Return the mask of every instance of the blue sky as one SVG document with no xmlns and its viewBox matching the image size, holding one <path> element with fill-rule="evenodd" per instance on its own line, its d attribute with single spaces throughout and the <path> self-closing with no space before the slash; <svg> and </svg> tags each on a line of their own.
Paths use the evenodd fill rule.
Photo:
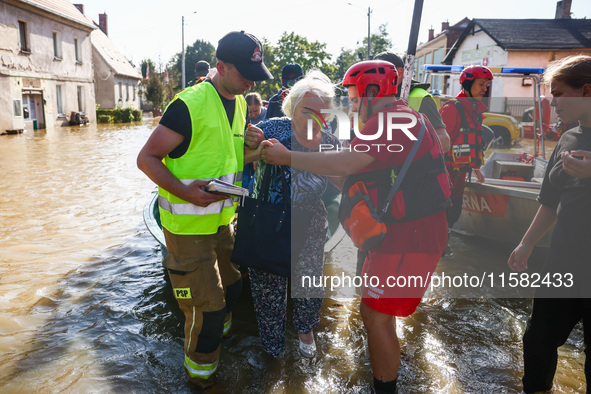
<svg viewBox="0 0 591 394">
<path fill-rule="evenodd" d="M 260 38 L 265 37 L 274 45 L 284 31 L 293 31 L 313 41 L 319 41 L 327 44 L 327 50 L 335 57 L 339 54 L 341 46 L 352 50 L 367 34 L 367 7 L 371 7 L 371 32 L 376 33 L 379 25 L 386 23 L 395 52 L 404 53 L 408 44 L 414 0 L 360 0 L 342 1 L 338 0 L 266 1 L 227 1 L 144 0 L 140 2 L 115 0 L 82 0 L 87 15 L 98 22 L 98 14 L 104 12 L 108 13 L 109 36 L 127 57 L 138 63 L 145 58 L 151 58 L 156 62 L 166 63 L 174 54 L 181 51 L 182 16 L 185 16 L 185 45 L 191 44 L 197 39 L 204 39 L 216 46 L 218 39 L 231 30 L 245 30 Z M 458 0 L 424 0 L 424 4 L 418 42 L 426 41 L 429 27 L 435 28 L 435 35 L 441 31 L 441 22 L 448 21 L 453 24 L 464 18 L 554 18 L 557 0 L 498 0 L 490 1 Z M 573 0 L 571 10 L 576 18 L 591 18 L 591 7 L 588 0 Z"/>
</svg>

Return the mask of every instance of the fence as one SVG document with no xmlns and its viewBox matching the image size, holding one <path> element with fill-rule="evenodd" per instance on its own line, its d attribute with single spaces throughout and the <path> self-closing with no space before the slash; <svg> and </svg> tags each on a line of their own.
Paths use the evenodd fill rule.
<svg viewBox="0 0 591 394">
<path fill-rule="evenodd" d="M 534 106 L 534 98 L 519 98 L 505 97 L 502 107 L 503 109 L 503 113 L 512 116 L 521 122 L 524 112 L 528 109 Z M 556 114 L 553 109 L 551 112 L 551 124 L 557 122 L 557 118 Z M 495 100 L 495 98 L 492 99 Z"/>
</svg>

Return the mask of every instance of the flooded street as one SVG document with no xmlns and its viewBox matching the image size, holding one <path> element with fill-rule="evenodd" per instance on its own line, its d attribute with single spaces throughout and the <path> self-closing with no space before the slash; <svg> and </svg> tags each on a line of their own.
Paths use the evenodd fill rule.
<svg viewBox="0 0 591 394">
<path fill-rule="evenodd" d="M 125 393 L 191 392 L 183 372 L 183 337 L 182 316 L 166 282 L 159 247 L 143 224 L 142 211 L 155 185 L 135 167 L 136 155 L 156 124 L 152 119 L 131 125 L 68 127 L 0 137 L 0 241 L 0 393 L 62 392 Z M 521 391 L 522 359 L 521 340 L 531 305 L 530 298 L 488 298 L 485 293 L 476 298 L 458 298 L 444 290 L 431 291 L 413 316 L 397 320 L 402 352 L 399 383 L 399 393 L 513 393 Z M 358 288 L 327 294 L 316 333 L 319 357 L 311 361 L 299 359 L 295 327 L 289 321 L 287 355 L 279 361 L 266 356 L 260 343 L 248 287 L 234 313 L 234 336 L 223 343 L 215 393 L 370 393 L 373 381 L 359 309 Z M 511 248 L 452 233 L 450 244 L 453 254 L 440 260 L 437 273 L 464 273 L 473 267 L 497 273 L 507 272 L 506 263 Z M 585 392 L 582 326 L 578 325 L 560 351 L 555 386 L 558 393 Z M 355 249 L 345 241 L 328 257 L 325 273 L 345 272 L 355 275 Z M 533 257 L 539 265 L 543 260 L 543 250 Z M 513 151 L 521 152 L 529 148 L 518 146 Z"/>
</svg>

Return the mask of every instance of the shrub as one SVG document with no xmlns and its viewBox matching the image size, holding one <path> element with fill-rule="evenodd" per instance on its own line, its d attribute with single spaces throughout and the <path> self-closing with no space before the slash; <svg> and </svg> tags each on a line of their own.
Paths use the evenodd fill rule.
<svg viewBox="0 0 591 394">
<path fill-rule="evenodd" d="M 134 110 L 133 111 L 133 116 L 135 120 L 136 121 L 141 121 L 143 116 L 143 114 L 141 110 L 136 109 Z"/>
<path fill-rule="evenodd" d="M 119 107 L 115 109 L 100 109 L 96 111 L 97 119 L 97 123 L 129 123 L 135 121 L 142 121 L 142 111 L 131 108 L 133 107 L 123 108 Z"/>
<path fill-rule="evenodd" d="M 113 116 L 113 110 L 111 109 L 97 109 L 96 111 L 96 115 L 97 117 L 103 115 Z"/>
<path fill-rule="evenodd" d="M 133 121 L 134 119 L 133 112 L 133 108 L 123 108 L 119 107 L 114 110 L 113 111 L 113 118 L 115 123 L 129 123 Z"/>
<path fill-rule="evenodd" d="M 101 114 L 97 114 L 97 122 L 100 123 L 111 123 L 113 119 L 112 120 L 112 116 L 108 115 Z"/>
</svg>

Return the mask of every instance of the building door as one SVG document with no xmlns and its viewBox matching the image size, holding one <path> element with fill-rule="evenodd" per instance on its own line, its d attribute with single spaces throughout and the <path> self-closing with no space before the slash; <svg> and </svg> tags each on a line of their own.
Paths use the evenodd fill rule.
<svg viewBox="0 0 591 394">
<path fill-rule="evenodd" d="M 25 123 L 25 128 L 35 130 L 45 128 L 45 122 L 43 104 L 43 98 L 42 91 L 24 91 L 22 100 L 23 104 L 23 116 Z"/>
<path fill-rule="evenodd" d="M 36 109 L 34 104 L 34 100 L 31 100 L 31 95 L 23 95 L 22 99 L 23 109 L 23 116 L 25 125 L 25 129 L 30 130 L 34 130 L 37 128 Z"/>
</svg>

